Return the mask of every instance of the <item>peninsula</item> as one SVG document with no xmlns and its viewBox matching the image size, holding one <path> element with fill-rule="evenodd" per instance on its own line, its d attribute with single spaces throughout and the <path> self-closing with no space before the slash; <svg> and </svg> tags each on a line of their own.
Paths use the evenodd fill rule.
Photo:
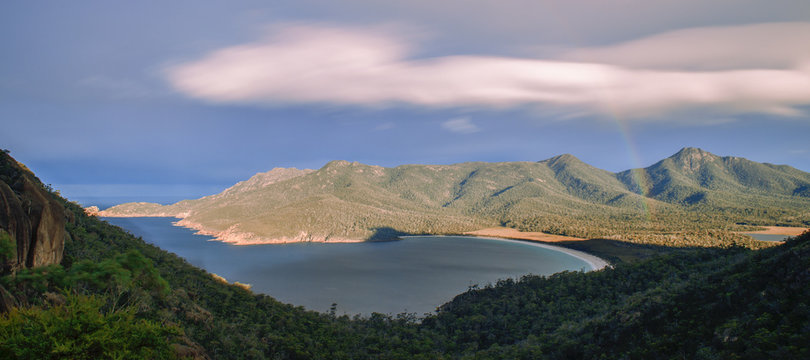
<svg viewBox="0 0 810 360">
<path fill-rule="evenodd" d="M 318 170 L 278 168 L 256 175 L 217 194 L 167 205 L 148 203 L 127 203 L 102 210 L 88 209 L 91 213 L 104 217 L 130 217 L 157 216 L 178 218 L 177 224 L 234 244 L 265 244 L 299 242 L 347 242 L 387 240 L 410 234 L 470 234 L 545 241 L 598 238 L 671 246 L 769 246 L 740 233 L 762 230 L 761 226 L 790 226 L 806 229 L 810 224 L 806 211 L 810 206 L 810 174 L 788 166 L 760 163 L 737 157 L 723 157 L 695 148 L 685 148 L 649 167 L 614 173 L 593 167 L 568 154 L 537 162 L 465 163 L 450 165 L 406 165 L 388 168 L 345 161 L 331 161 Z"/>
</svg>

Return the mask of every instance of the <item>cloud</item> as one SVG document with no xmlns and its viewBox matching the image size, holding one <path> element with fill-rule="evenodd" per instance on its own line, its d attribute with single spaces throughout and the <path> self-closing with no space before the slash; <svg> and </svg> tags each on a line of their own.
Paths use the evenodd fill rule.
<svg viewBox="0 0 810 360">
<path fill-rule="evenodd" d="M 775 42 L 794 43 L 794 38 L 805 39 L 810 35 L 806 22 L 743 27 L 689 29 L 598 49 L 584 49 L 568 53 L 568 60 L 544 60 L 508 57 L 460 55 L 418 59 L 409 58 L 414 47 L 403 37 L 377 29 L 347 28 L 299 25 L 281 29 L 266 40 L 216 50 L 200 59 L 179 64 L 167 69 L 168 80 L 176 90 L 188 96 L 215 103 L 270 104 L 311 103 L 369 106 L 405 104 L 432 107 L 460 107 L 464 106 L 503 107 L 531 104 L 560 107 L 579 113 L 607 114 L 630 119 L 654 118 L 684 110 L 707 109 L 723 113 L 757 112 L 791 116 L 801 114 L 797 107 L 810 104 L 810 59 L 804 50 L 791 51 L 788 46 L 774 46 L 778 51 L 771 55 L 757 55 L 762 49 L 746 46 L 744 40 L 735 40 L 735 35 L 751 37 L 762 32 Z M 725 60 L 732 61 L 736 55 L 744 60 L 733 61 L 734 68 L 694 70 L 704 64 L 715 68 Z M 633 57 L 657 50 L 675 56 L 668 62 L 666 56 Z M 707 50 L 713 42 L 725 48 L 712 53 Z M 701 44 L 701 33 L 714 40 Z"/>
<path fill-rule="evenodd" d="M 810 59 L 810 47 L 807 40 L 810 35 L 810 23 L 802 22 L 789 22 L 785 23 L 768 23 L 736 26 L 692 28 L 676 30 L 650 36 L 640 39 L 610 46 L 576 49 L 562 56 L 563 60 L 604 63 L 633 68 L 678 69 L 704 70 L 761 68 L 782 69 L 798 66 Z"/>
<path fill-rule="evenodd" d="M 441 124 L 442 128 L 443 128 L 451 132 L 465 134 L 475 133 L 480 131 L 479 127 L 471 122 L 469 118 L 465 117 L 460 118 L 456 118 L 452 119 L 446 121 Z"/>
</svg>

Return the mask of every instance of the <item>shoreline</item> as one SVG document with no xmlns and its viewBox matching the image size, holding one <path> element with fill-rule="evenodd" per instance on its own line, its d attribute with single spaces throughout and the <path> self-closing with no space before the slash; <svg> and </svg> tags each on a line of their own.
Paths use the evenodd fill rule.
<svg viewBox="0 0 810 360">
<path fill-rule="evenodd" d="M 766 230 L 752 231 L 740 231 L 736 233 L 749 234 L 777 235 L 796 236 L 800 235 L 804 232 L 810 230 L 810 228 L 798 227 L 771 226 L 770 226 L 760 226 L 766 228 Z"/>
<path fill-rule="evenodd" d="M 584 261 L 591 267 L 591 271 L 600 270 L 611 266 L 606 260 L 591 254 L 581 251 L 559 246 L 547 244 L 547 242 L 580 241 L 587 239 L 540 233 L 528 233 L 509 228 L 488 228 L 454 235 L 409 235 L 397 237 L 399 239 L 411 236 L 464 236 L 526 244 L 564 253 Z M 298 236 L 275 239 L 263 238 L 251 233 L 241 232 L 232 227 L 224 231 L 212 231 L 204 229 L 200 224 L 194 223 L 177 216 L 141 216 L 129 215 L 127 216 L 100 216 L 100 217 L 123 218 L 154 217 L 173 218 L 178 220 L 172 222 L 172 225 L 192 230 L 195 234 L 213 237 L 210 241 L 219 241 L 236 246 L 265 245 L 277 245 L 295 243 L 322 243 L 327 244 L 367 242 L 369 240 L 314 236 L 302 231 Z M 508 237 L 515 234 L 519 236 Z M 507 236 L 497 236 L 503 234 Z"/>
<path fill-rule="evenodd" d="M 102 213 L 93 214 L 101 219 L 106 218 L 171 218 L 177 220 L 172 222 L 173 226 L 184 228 L 195 232 L 193 234 L 212 237 L 209 241 L 218 241 L 237 246 L 266 245 L 278 245 L 296 243 L 321 243 L 328 244 L 364 242 L 368 240 L 358 239 L 341 238 L 312 235 L 303 231 L 296 236 L 292 237 L 270 238 L 261 237 L 249 232 L 238 231 L 235 226 L 233 226 L 223 231 L 215 231 L 206 229 L 200 224 L 188 221 L 184 217 L 180 217 L 176 215 L 136 215 L 132 214 L 111 216 Z"/>
<path fill-rule="evenodd" d="M 491 237 L 505 239 L 523 240 L 544 242 L 548 243 L 568 241 L 584 241 L 589 239 L 583 238 L 551 234 L 540 232 L 524 232 L 513 228 L 501 227 L 492 227 L 462 233 L 464 235 L 482 237 Z"/>
<path fill-rule="evenodd" d="M 180 220 L 173 222 L 172 225 L 189 229 L 195 231 L 196 234 L 214 237 L 213 241 L 220 241 L 237 246 L 264 245 L 275 245 L 295 243 L 324 243 L 328 244 L 339 243 L 357 243 L 366 241 L 361 239 L 352 239 L 313 235 L 302 230 L 297 236 L 291 237 L 269 238 L 258 236 L 249 232 L 239 231 L 236 224 L 223 231 L 211 231 L 206 229 L 200 224 L 188 221 L 184 218 L 180 218 Z"/>
<path fill-rule="evenodd" d="M 561 246 L 546 244 L 533 240 L 500 238 L 492 237 L 480 237 L 482 238 L 526 244 L 562 252 L 584 261 L 593 269 L 590 271 L 598 271 L 610 267 L 610 265 L 606 260 L 591 254 L 581 251 L 568 248 Z"/>
<path fill-rule="evenodd" d="M 487 236 L 477 236 L 466 234 L 461 234 L 459 235 L 413 235 L 401 236 L 401 238 L 426 236 L 439 237 L 449 236 L 470 237 L 515 243 L 516 243 L 539 247 L 555 251 L 561 252 L 584 261 L 591 267 L 591 271 L 601 270 L 610 266 L 610 264 L 605 260 L 589 253 L 560 246 L 548 244 L 536 240 L 524 239 L 516 239 Z"/>
</svg>

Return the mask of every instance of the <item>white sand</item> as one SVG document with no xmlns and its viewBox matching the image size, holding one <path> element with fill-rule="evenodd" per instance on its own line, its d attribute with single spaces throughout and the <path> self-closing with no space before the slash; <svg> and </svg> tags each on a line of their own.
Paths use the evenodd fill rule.
<svg viewBox="0 0 810 360">
<path fill-rule="evenodd" d="M 582 260 L 589 264 L 593 271 L 600 270 L 609 266 L 608 262 L 603 259 L 593 255 L 580 251 L 568 248 L 540 243 L 532 241 L 507 239 L 488 237 L 483 237 L 488 239 L 511 242 L 516 243 L 520 243 L 552 250 L 562 252 Z"/>
<path fill-rule="evenodd" d="M 423 236 L 452 236 L 469 237 L 494 240 L 501 241 L 524 244 L 548 249 L 565 253 L 584 261 L 592 268 L 592 271 L 600 270 L 604 268 L 609 267 L 609 263 L 603 259 L 593 255 L 580 251 L 563 247 L 545 244 L 529 240 L 520 240 L 508 239 L 493 237 L 472 236 L 466 235 L 420 235 Z M 418 235 L 412 236 L 401 236 L 402 238 L 413 237 L 417 237 Z"/>
</svg>

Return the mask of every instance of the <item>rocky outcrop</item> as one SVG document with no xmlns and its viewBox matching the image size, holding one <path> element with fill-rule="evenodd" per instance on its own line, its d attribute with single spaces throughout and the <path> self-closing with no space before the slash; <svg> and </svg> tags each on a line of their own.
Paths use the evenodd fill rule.
<svg viewBox="0 0 810 360">
<path fill-rule="evenodd" d="M 1 263 L 0 272 L 12 272 L 22 268 L 29 268 L 58 263 L 62 261 L 66 233 L 65 229 L 66 212 L 63 206 L 56 199 L 28 169 L 3 152 L 0 156 L 0 226 L 16 244 L 16 256 L 11 256 Z"/>
<path fill-rule="evenodd" d="M 84 207 L 85 214 L 89 216 L 94 216 L 98 217 L 100 212 L 99 208 L 96 206 L 90 206 L 85 208 Z"/>
</svg>

